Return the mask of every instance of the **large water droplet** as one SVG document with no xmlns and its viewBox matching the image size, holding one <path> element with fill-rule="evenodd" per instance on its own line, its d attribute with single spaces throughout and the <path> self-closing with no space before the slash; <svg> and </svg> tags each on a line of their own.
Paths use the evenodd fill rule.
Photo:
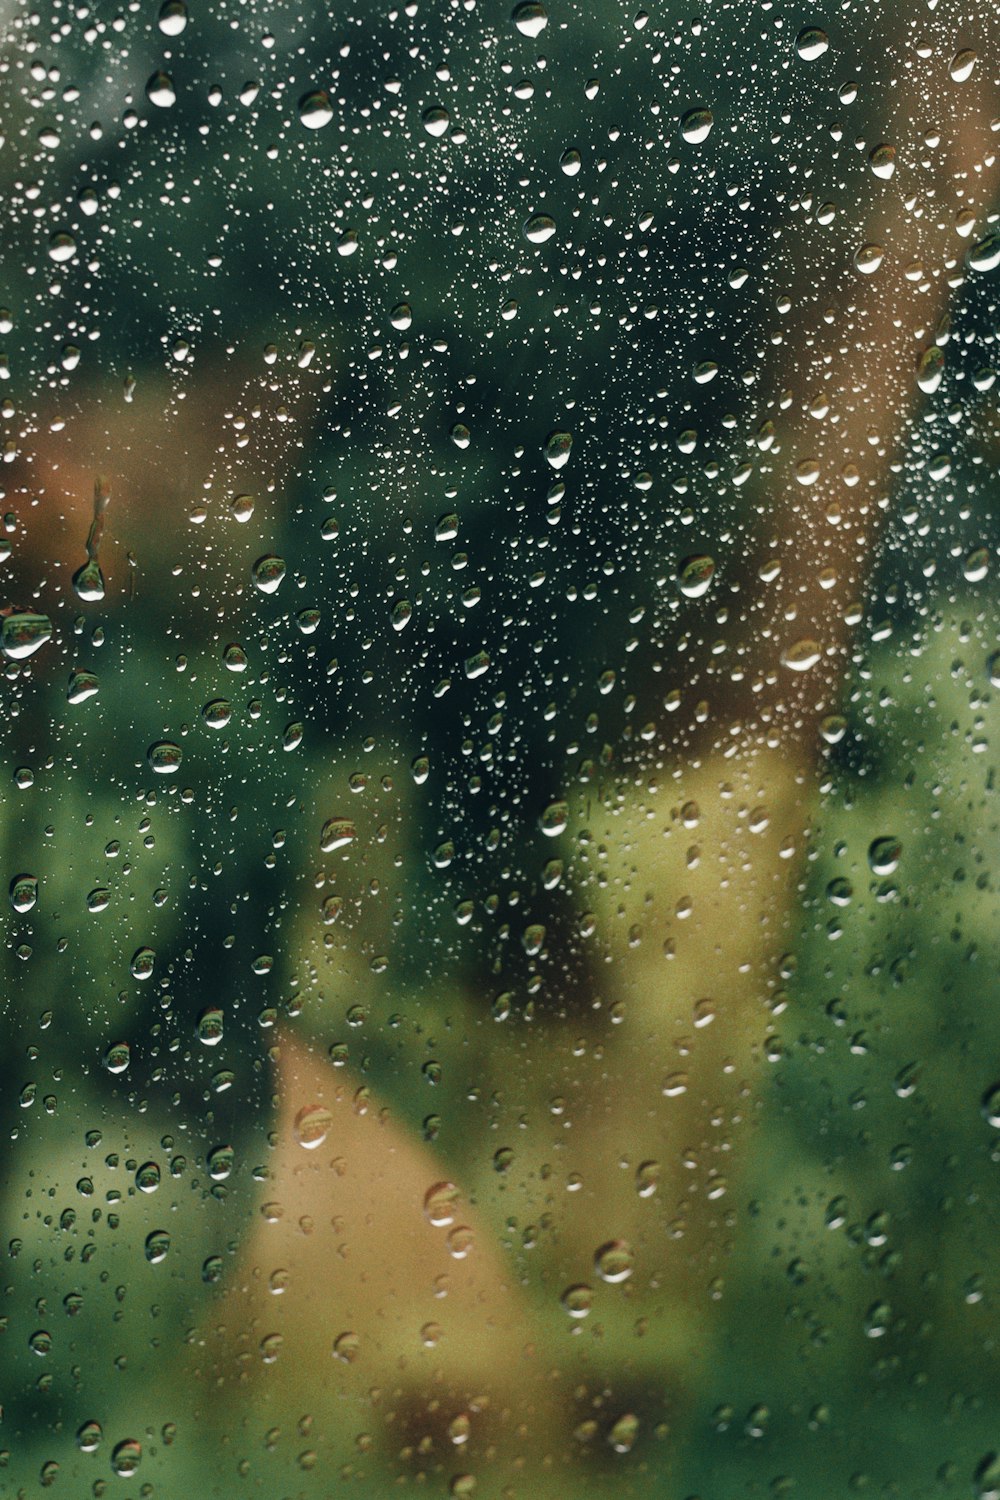
<svg viewBox="0 0 1000 1500">
<path fill-rule="evenodd" d="M 797 672 L 805 672 L 815 665 L 821 655 L 821 649 L 817 642 L 808 638 L 803 638 L 786 648 L 782 653 L 781 658 L 782 664 L 788 668 Z"/>
<path fill-rule="evenodd" d="M 330 123 L 334 112 L 329 96 L 324 90 L 316 90 L 305 93 L 299 100 L 298 110 L 300 121 L 307 129 L 318 130 Z"/>
<path fill-rule="evenodd" d="M 313 1104 L 301 1108 L 295 1116 L 293 1131 L 295 1138 L 299 1145 L 308 1150 L 316 1149 L 324 1143 L 333 1124 L 333 1117 L 329 1108 L 320 1104 Z"/>
<path fill-rule="evenodd" d="M 11 880 L 9 888 L 9 898 L 12 909 L 20 914 L 26 914 L 36 905 L 38 893 L 38 878 L 31 874 L 18 874 Z"/>
<path fill-rule="evenodd" d="M 712 111 L 706 107 L 700 106 L 688 110 L 682 117 L 680 123 L 681 134 L 684 140 L 691 144 L 700 144 L 707 139 L 714 125 L 714 117 Z"/>
<path fill-rule="evenodd" d="M 161 32 L 165 35 L 172 37 L 180 35 L 184 30 L 188 21 L 188 12 L 185 0 L 164 0 L 159 12 L 158 25 Z"/>
<path fill-rule="evenodd" d="M 715 561 L 706 554 L 694 554 L 684 559 L 679 566 L 677 576 L 680 592 L 689 598 L 697 598 L 705 594 L 710 586 L 715 570 Z"/>
<path fill-rule="evenodd" d="M 893 874 L 898 866 L 902 851 L 899 841 L 892 837 L 880 837 L 871 842 L 868 851 L 868 861 L 870 869 L 878 876 L 887 876 Z"/>
<path fill-rule="evenodd" d="M 1000 231 L 993 230 L 971 247 L 967 256 L 967 263 L 970 269 L 981 272 L 993 270 L 1000 264 Z"/>
<path fill-rule="evenodd" d="M 516 5 L 512 13 L 512 19 L 517 30 L 523 35 L 531 39 L 537 38 L 546 27 L 548 23 L 548 17 L 543 5 L 537 0 L 523 0 L 523 3 Z"/>
<path fill-rule="evenodd" d="M 50 639 L 53 631 L 52 623 L 48 616 L 27 612 L 14 612 L 4 617 L 0 626 L 0 648 L 7 657 L 14 660 L 21 660 L 29 657 Z"/>
<path fill-rule="evenodd" d="M 172 741 L 159 741 L 151 745 L 147 752 L 147 760 L 152 770 L 157 774 L 166 775 L 174 773 L 180 766 L 182 759 L 182 752 L 180 747 Z"/>
<path fill-rule="evenodd" d="M 523 231 L 527 240 L 534 244 L 542 244 L 549 240 L 556 232 L 556 226 L 554 221 L 548 214 L 536 214 L 529 218 L 523 226 Z"/>
<path fill-rule="evenodd" d="M 105 581 L 99 564 L 95 558 L 91 558 L 79 568 L 73 576 L 72 583 L 77 594 L 84 602 L 97 602 L 105 597 Z"/>
<path fill-rule="evenodd" d="M 556 430 L 551 432 L 546 439 L 543 450 L 546 459 L 551 467 L 558 470 L 564 467 L 569 459 L 573 442 L 572 433 Z"/>
<path fill-rule="evenodd" d="M 616 1239 L 602 1244 L 595 1253 L 594 1264 L 598 1275 L 606 1282 L 616 1284 L 624 1281 L 630 1277 L 634 1268 L 634 1252 L 626 1240 Z"/>
<path fill-rule="evenodd" d="M 271 594 L 277 591 L 286 573 L 286 564 L 283 558 L 271 554 L 267 554 L 258 558 L 254 564 L 252 570 L 253 581 L 258 590 L 266 594 Z"/>
<path fill-rule="evenodd" d="M 799 57 L 805 61 L 810 62 L 815 60 L 825 54 L 829 47 L 829 39 L 824 30 L 814 26 L 807 26 L 798 33 L 795 44 L 795 49 Z"/>
<path fill-rule="evenodd" d="M 971 76 L 976 66 L 978 60 L 976 52 L 971 49 L 961 49 L 954 55 L 949 66 L 949 73 L 952 80 L 959 83 L 967 81 Z"/>
<path fill-rule="evenodd" d="M 162 71 L 157 71 L 148 80 L 145 87 L 146 96 L 152 104 L 160 108 L 168 108 L 174 105 L 176 101 L 176 93 L 173 82 L 169 75 Z"/>
</svg>

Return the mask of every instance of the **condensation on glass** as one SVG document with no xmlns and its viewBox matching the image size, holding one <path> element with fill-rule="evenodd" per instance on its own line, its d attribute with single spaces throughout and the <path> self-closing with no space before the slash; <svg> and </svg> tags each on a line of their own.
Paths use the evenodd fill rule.
<svg viewBox="0 0 1000 1500">
<path fill-rule="evenodd" d="M 1000 34 L 993 0 L 629 5 L 603 0 L 380 0 L 353 8 L 223 0 L 3 0 L 0 339 L 3 962 L 0 1488 L 4 1494 L 313 1497 L 418 1492 L 490 1499 L 1000 1495 L 997 1234 L 1000 1160 L 997 473 L 1000 462 Z"/>
</svg>

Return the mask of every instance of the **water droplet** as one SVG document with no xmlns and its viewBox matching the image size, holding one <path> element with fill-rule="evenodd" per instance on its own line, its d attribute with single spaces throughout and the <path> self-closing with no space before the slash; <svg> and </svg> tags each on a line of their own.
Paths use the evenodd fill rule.
<svg viewBox="0 0 1000 1500">
<path fill-rule="evenodd" d="M 971 247 L 967 256 L 967 263 L 970 269 L 981 272 L 991 271 L 1000 265 L 1000 232 L 994 230 Z"/>
<path fill-rule="evenodd" d="M 530 39 L 534 39 L 538 37 L 548 24 L 548 17 L 543 5 L 537 0 L 523 0 L 523 2 L 515 6 L 512 13 L 512 19 L 516 28 L 521 34 Z"/>
<path fill-rule="evenodd" d="M 332 1349 L 334 1357 L 347 1364 L 353 1364 L 359 1356 L 361 1347 L 361 1341 L 357 1333 L 352 1331 L 344 1331 L 334 1339 Z"/>
<path fill-rule="evenodd" d="M 564 174 L 570 177 L 575 177 L 581 171 L 581 153 L 576 148 L 568 148 L 560 157 L 560 167 Z"/>
<path fill-rule="evenodd" d="M 102 1059 L 103 1065 L 108 1072 L 114 1074 L 121 1074 L 128 1068 L 130 1061 L 130 1048 L 128 1042 L 115 1042 L 107 1048 Z"/>
<path fill-rule="evenodd" d="M 636 1172 L 636 1188 L 640 1198 L 649 1198 L 656 1193 L 662 1173 L 660 1162 L 651 1159 L 641 1163 Z"/>
<path fill-rule="evenodd" d="M 556 232 L 556 225 L 553 219 L 547 214 L 536 214 L 529 218 L 523 226 L 523 232 L 527 240 L 534 244 L 542 244 L 548 241 Z"/>
<path fill-rule="evenodd" d="M 158 15 L 158 25 L 161 32 L 165 35 L 172 37 L 180 35 L 184 30 L 188 21 L 188 12 L 185 0 L 164 0 Z"/>
<path fill-rule="evenodd" d="M 871 871 L 879 877 L 893 874 L 897 869 L 902 852 L 902 847 L 897 839 L 890 837 L 880 837 L 871 842 L 868 851 L 868 861 Z"/>
<path fill-rule="evenodd" d="M 996 688 L 1000 688 L 1000 651 L 992 653 L 988 658 L 986 665 L 988 677 L 992 686 Z"/>
<path fill-rule="evenodd" d="M 424 130 L 430 136 L 434 138 L 440 138 L 446 133 L 451 122 L 449 112 L 441 106 L 433 106 L 424 110 L 421 117 Z"/>
<path fill-rule="evenodd" d="M 168 775 L 178 770 L 182 760 L 182 751 L 178 745 L 169 741 L 160 741 L 151 745 L 147 752 L 147 760 L 152 770 L 157 774 Z"/>
<path fill-rule="evenodd" d="M 989 551 L 986 547 L 979 547 L 972 550 L 964 560 L 962 569 L 964 578 L 970 582 L 978 582 L 985 578 L 989 569 L 990 556 Z"/>
<path fill-rule="evenodd" d="M 295 1117 L 293 1131 L 297 1143 L 305 1149 L 314 1150 L 324 1143 L 333 1125 L 332 1112 L 325 1106 L 318 1103 L 300 1108 Z"/>
<path fill-rule="evenodd" d="M 196 1031 L 199 1041 L 206 1046 L 216 1046 L 222 1041 L 224 1030 L 224 1013 L 220 1007 L 210 1006 L 203 1009 L 197 1018 Z"/>
<path fill-rule="evenodd" d="M 329 96 L 324 90 L 316 90 L 305 93 L 298 101 L 298 112 L 301 123 L 310 130 L 319 130 L 331 122 L 334 112 Z"/>
<path fill-rule="evenodd" d="M 821 655 L 821 649 L 817 642 L 808 638 L 804 638 L 787 647 L 781 654 L 781 661 L 784 666 L 797 672 L 805 672 L 815 665 Z"/>
<path fill-rule="evenodd" d="M 630 1452 L 637 1440 L 640 1428 L 640 1422 L 638 1417 L 630 1412 L 620 1417 L 613 1425 L 608 1434 L 608 1441 L 615 1452 L 624 1454 Z"/>
<path fill-rule="evenodd" d="M 148 80 L 145 87 L 146 96 L 152 104 L 160 108 L 170 108 L 176 103 L 176 93 L 173 82 L 169 75 L 162 71 L 157 71 Z"/>
<path fill-rule="evenodd" d="M 51 638 L 53 631 L 52 623 L 48 616 L 27 612 L 15 612 L 3 617 L 0 627 L 0 648 L 7 657 L 13 660 L 20 660 L 28 658 Z"/>
<path fill-rule="evenodd" d="M 89 670 L 79 669 L 72 673 L 67 686 L 67 701 L 74 705 L 82 703 L 98 694 L 100 686 L 97 676 Z"/>
<path fill-rule="evenodd" d="M 471 434 L 469 428 L 465 425 L 461 423 L 455 423 L 450 430 L 449 436 L 456 447 L 463 450 L 468 448 L 471 440 Z"/>
<path fill-rule="evenodd" d="M 223 662 L 230 671 L 240 673 L 246 670 L 248 661 L 245 650 L 238 644 L 232 643 L 227 645 L 223 653 Z"/>
<path fill-rule="evenodd" d="M 634 1267 L 634 1254 L 631 1246 L 625 1240 L 615 1239 L 602 1244 L 595 1253 L 594 1262 L 596 1272 L 604 1281 L 614 1284 L 620 1283 L 631 1277 Z"/>
<path fill-rule="evenodd" d="M 569 459 L 573 442 L 572 433 L 554 429 L 547 437 L 543 449 L 546 460 L 552 468 L 558 470 L 564 467 Z"/>
<path fill-rule="evenodd" d="M 550 837 L 556 837 L 566 829 L 569 813 L 568 804 L 564 801 L 552 801 L 544 810 L 539 819 L 539 826 L 542 832 Z"/>
<path fill-rule="evenodd" d="M 89 911 L 93 913 L 99 913 L 105 910 L 110 903 L 111 893 L 109 889 L 101 887 L 96 887 L 89 892 L 86 899 L 86 904 Z"/>
<path fill-rule="evenodd" d="M 588 1284 L 575 1284 L 566 1288 L 562 1294 L 560 1299 L 562 1307 L 571 1318 L 579 1320 L 588 1316 L 591 1311 L 593 1303 L 593 1290 Z"/>
<path fill-rule="evenodd" d="M 268 554 L 257 559 L 252 568 L 252 575 L 254 584 L 262 593 L 271 594 L 275 593 L 279 587 L 286 573 L 286 565 L 285 560 L 277 556 Z"/>
<path fill-rule="evenodd" d="M 255 503 L 253 496 L 242 493 L 237 495 L 231 500 L 229 508 L 231 513 L 236 521 L 242 524 L 247 523 L 252 517 L 254 513 Z"/>
<path fill-rule="evenodd" d="M 467 679 L 473 680 L 485 674 L 489 669 L 491 662 L 488 654 L 485 650 L 481 650 L 464 660 L 464 672 Z"/>
<path fill-rule="evenodd" d="M 406 331 L 412 324 L 413 317 L 412 310 L 409 304 L 404 301 L 394 306 L 389 316 L 390 323 L 397 331 Z"/>
<path fill-rule="evenodd" d="M 235 1157 L 234 1148 L 228 1144 L 221 1144 L 212 1148 L 207 1155 L 207 1165 L 209 1174 L 213 1181 L 225 1181 L 232 1173 Z"/>
<path fill-rule="evenodd" d="M 111 1462 L 115 1474 L 119 1477 L 127 1478 L 132 1476 L 139 1466 L 142 1454 L 141 1444 L 135 1439 L 125 1439 L 113 1449 Z"/>
<path fill-rule="evenodd" d="M 391 610 L 390 619 L 392 627 L 395 631 L 400 632 L 406 627 L 412 617 L 413 610 L 411 602 L 407 598 L 396 602 Z"/>
<path fill-rule="evenodd" d="M 890 180 L 894 174 L 895 168 L 896 148 L 886 143 L 880 143 L 871 150 L 868 157 L 870 168 L 874 175 L 882 180 Z"/>
<path fill-rule="evenodd" d="M 38 879 L 32 874 L 18 874 L 11 880 L 9 888 L 9 898 L 12 908 L 21 915 L 31 911 L 37 902 L 38 890 Z"/>
<path fill-rule="evenodd" d="M 142 981 L 152 976 L 155 963 L 155 952 L 147 947 L 141 947 L 134 953 L 130 965 L 130 972 L 136 980 Z"/>
<path fill-rule="evenodd" d="M 446 1238 L 446 1243 L 449 1254 L 456 1260 L 465 1260 L 474 1248 L 474 1235 L 471 1227 L 463 1225 L 457 1225 L 450 1230 Z"/>
<path fill-rule="evenodd" d="M 72 259 L 77 249 L 75 239 L 67 232 L 56 232 L 50 238 L 48 245 L 48 255 L 55 263 L 65 263 Z"/>
<path fill-rule="evenodd" d="M 965 82 L 971 77 L 978 60 L 976 52 L 971 49 L 961 49 L 953 57 L 949 66 L 949 73 L 952 80 L 959 83 Z"/>
<path fill-rule="evenodd" d="M 707 139 L 714 125 L 714 117 L 711 110 L 706 107 L 700 106 L 688 110 L 682 117 L 680 123 L 681 136 L 690 144 L 700 144 Z"/>
<path fill-rule="evenodd" d="M 323 852 L 332 852 L 353 842 L 356 836 L 355 824 L 349 818 L 337 817 L 327 821 L 322 828 L 320 840 L 320 847 Z"/>
<path fill-rule="evenodd" d="M 1000 1500 L 1000 1456 L 994 1450 L 985 1455 L 977 1465 L 973 1477 L 973 1491 L 975 1500 Z"/>
<path fill-rule="evenodd" d="M 441 1181 L 433 1185 L 425 1194 L 423 1204 L 424 1213 L 429 1223 L 435 1227 L 450 1227 L 455 1223 L 459 1194 L 457 1187 L 450 1181 Z"/>
<path fill-rule="evenodd" d="M 678 569 L 677 575 L 678 585 L 682 594 L 689 598 L 699 598 L 707 592 L 715 572 L 715 561 L 707 554 L 694 554 L 683 559 Z"/>
<path fill-rule="evenodd" d="M 989 1088 L 982 1097 L 981 1106 L 983 1117 L 993 1128 L 1000 1130 L 1000 1082 Z"/>
<path fill-rule="evenodd" d="M 103 1434 L 101 1426 L 96 1420 L 89 1420 L 82 1423 L 76 1433 L 76 1442 L 79 1449 L 85 1453 L 91 1453 L 97 1450 L 101 1442 Z"/>
<path fill-rule="evenodd" d="M 854 257 L 854 263 L 857 270 L 866 275 L 873 275 L 880 267 L 884 258 L 884 249 L 881 245 L 873 243 L 866 243 L 857 250 Z"/>
<path fill-rule="evenodd" d="M 216 699 L 205 704 L 202 709 L 202 716 L 206 724 L 213 729 L 223 729 L 230 723 L 232 716 L 232 708 L 230 702 L 224 699 Z"/>
<path fill-rule="evenodd" d="M 136 1186 L 143 1193 L 150 1194 L 156 1191 L 160 1185 L 161 1179 L 161 1171 L 159 1165 L 151 1160 L 144 1163 L 137 1168 L 135 1175 Z"/>
<path fill-rule="evenodd" d="M 803 60 L 809 62 L 814 61 L 826 53 L 829 47 L 829 37 L 822 29 L 812 26 L 801 29 L 796 38 L 795 47 L 798 56 Z"/>
<path fill-rule="evenodd" d="M 97 559 L 91 558 L 74 573 L 72 583 L 79 598 L 86 602 L 97 602 L 105 597 L 105 581 Z"/>
<path fill-rule="evenodd" d="M 925 394 L 933 394 L 941 384 L 944 371 L 944 350 L 937 345 L 932 345 L 921 352 L 917 361 L 917 385 Z"/>
<path fill-rule="evenodd" d="M 41 1328 L 30 1335 L 28 1341 L 29 1348 L 37 1355 L 41 1357 L 47 1356 L 51 1351 L 53 1341 L 50 1332 Z"/>
</svg>

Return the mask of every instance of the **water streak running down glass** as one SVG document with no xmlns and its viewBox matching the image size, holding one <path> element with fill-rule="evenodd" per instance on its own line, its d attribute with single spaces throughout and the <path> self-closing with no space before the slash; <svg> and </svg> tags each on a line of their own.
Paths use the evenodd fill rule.
<svg viewBox="0 0 1000 1500">
<path fill-rule="evenodd" d="M 287 1500 L 404 1493 L 509 1500 L 999 1497 L 1000 913 L 998 506 L 1000 502 L 1000 37 L 994 0 L 624 6 L 612 0 L 366 0 L 355 8 L 233 0 L 2 0 L 0 60 L 0 489 L 0 843 L 7 886 L 1 1020 L 0 1494 Z"/>
</svg>

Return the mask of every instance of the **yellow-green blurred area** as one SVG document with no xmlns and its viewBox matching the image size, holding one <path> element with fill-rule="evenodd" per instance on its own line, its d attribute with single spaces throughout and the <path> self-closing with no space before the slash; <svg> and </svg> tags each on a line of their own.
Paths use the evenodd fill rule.
<svg viewBox="0 0 1000 1500">
<path fill-rule="evenodd" d="M 3 960 L 0 1215 L 0 1496 L 313 1499 L 409 1493 L 506 1500 L 1000 1496 L 998 862 L 997 340 L 1000 335 L 1000 49 L 992 0 L 704 5 L 422 0 L 341 8 L 202 0 L 5 4 L 0 52 L 0 342 Z"/>
</svg>

